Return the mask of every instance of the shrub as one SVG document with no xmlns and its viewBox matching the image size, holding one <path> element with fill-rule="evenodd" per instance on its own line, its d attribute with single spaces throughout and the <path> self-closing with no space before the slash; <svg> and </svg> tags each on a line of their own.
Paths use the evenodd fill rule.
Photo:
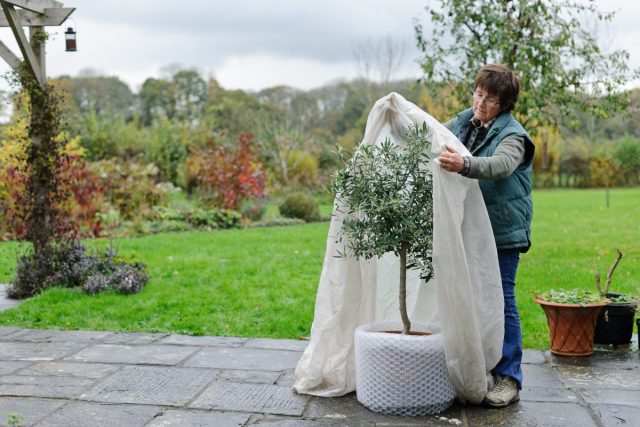
<svg viewBox="0 0 640 427">
<path fill-rule="evenodd" d="M 276 218 L 268 220 L 260 221 L 251 223 L 249 226 L 253 228 L 262 227 L 287 226 L 300 225 L 305 223 L 305 221 L 301 219 L 295 218 Z"/>
<path fill-rule="evenodd" d="M 280 214 L 287 218 L 297 218 L 302 219 L 307 222 L 310 222 L 318 220 L 320 216 L 317 202 L 315 198 L 303 193 L 295 193 L 288 196 L 285 200 L 279 207 Z"/>
<path fill-rule="evenodd" d="M 238 138 L 237 143 L 234 147 L 211 140 L 202 145 L 193 149 L 187 160 L 187 173 L 188 189 L 196 188 L 203 201 L 207 204 L 225 209 L 238 209 L 243 200 L 256 200 L 266 197 L 266 180 L 263 165 L 252 149 L 253 135 L 243 134 Z"/>
<path fill-rule="evenodd" d="M 261 220 L 264 215 L 266 211 L 266 204 L 261 200 L 246 200 L 241 203 L 240 208 L 240 212 L 244 218 L 254 222 Z"/>
<path fill-rule="evenodd" d="M 166 186 L 155 184 L 159 173 L 158 168 L 153 164 L 141 164 L 113 159 L 91 163 L 91 168 L 100 179 L 105 198 L 110 205 L 117 210 L 123 220 L 137 220 L 148 218 L 152 215 L 152 207 L 164 203 L 167 192 Z"/>
<path fill-rule="evenodd" d="M 86 237 L 95 237 L 100 235 L 103 228 L 96 214 L 102 202 L 102 191 L 99 180 L 89 169 L 87 163 L 82 157 L 82 151 L 77 144 L 77 139 L 71 139 L 62 149 L 56 174 L 58 188 L 52 198 L 53 209 L 60 213 L 53 222 L 53 231 L 56 236 L 67 238 L 79 236 Z M 29 203 L 27 193 L 27 180 L 29 169 L 27 165 L 25 148 L 27 139 L 24 121 L 19 120 L 15 123 L 7 126 L 2 131 L 3 140 L 0 149 L 0 239 L 26 239 L 26 225 Z M 66 134 L 59 134 L 60 141 L 66 139 Z"/>
<path fill-rule="evenodd" d="M 148 279 L 144 266 L 140 264 L 128 264 L 120 261 L 117 265 L 110 279 L 110 286 L 116 291 L 123 294 L 130 294 L 137 293 L 141 290 L 142 286 L 147 283 Z"/>
<path fill-rule="evenodd" d="M 319 160 L 312 154 L 303 150 L 293 150 L 288 152 L 286 157 L 288 177 L 288 182 L 295 187 L 300 187 L 311 188 L 317 185 L 318 179 Z"/>
<path fill-rule="evenodd" d="M 206 230 L 236 228 L 240 227 L 241 214 L 235 211 L 220 209 L 202 209 L 198 208 L 192 209 L 187 208 L 177 209 L 162 206 L 154 208 L 156 219 L 153 223 L 152 228 L 162 231 L 181 231 L 195 229 Z"/>
<path fill-rule="evenodd" d="M 98 273 L 100 274 L 95 274 L 88 277 L 82 287 L 84 291 L 88 294 L 92 295 L 109 289 L 110 283 L 110 279 L 108 276 Z"/>
<path fill-rule="evenodd" d="M 89 254 L 86 248 L 82 243 L 75 241 L 68 241 L 53 246 L 51 263 L 45 263 L 38 262 L 37 254 L 28 254 L 19 258 L 15 276 L 9 289 L 9 296 L 16 298 L 23 298 L 32 296 L 40 291 L 53 286 L 80 287 L 89 294 L 94 294 L 108 289 L 112 289 L 119 293 L 128 294 L 138 292 L 148 281 L 145 264 L 135 262 L 130 262 L 119 256 L 115 250 L 110 249 L 101 254 Z M 43 277 L 47 277 L 44 281 L 39 280 Z M 47 271 L 40 270 L 47 267 Z"/>
</svg>

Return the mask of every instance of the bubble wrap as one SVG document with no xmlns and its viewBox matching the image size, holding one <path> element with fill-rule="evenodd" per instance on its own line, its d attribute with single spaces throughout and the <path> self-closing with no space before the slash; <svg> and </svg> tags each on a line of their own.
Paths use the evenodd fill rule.
<svg viewBox="0 0 640 427">
<path fill-rule="evenodd" d="M 356 389 L 358 401 L 371 410 L 389 415 L 419 416 L 439 413 L 451 406 L 456 395 L 454 385 L 449 376 L 446 364 L 441 332 L 428 336 L 416 336 L 384 333 L 374 331 L 395 330 L 402 330 L 400 322 L 387 321 L 364 325 L 357 328 L 355 334 L 356 364 Z M 425 324 L 412 324 L 412 331 L 429 331 Z"/>
</svg>

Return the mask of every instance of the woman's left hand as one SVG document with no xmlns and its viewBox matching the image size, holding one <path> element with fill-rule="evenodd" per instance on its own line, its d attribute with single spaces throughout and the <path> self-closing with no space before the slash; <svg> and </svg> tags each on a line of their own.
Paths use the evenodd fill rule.
<svg viewBox="0 0 640 427">
<path fill-rule="evenodd" d="M 446 145 L 446 150 L 440 155 L 438 159 L 440 162 L 441 167 L 448 171 L 457 173 L 462 171 L 464 168 L 464 161 L 462 156 L 456 151 L 452 148 Z"/>
</svg>

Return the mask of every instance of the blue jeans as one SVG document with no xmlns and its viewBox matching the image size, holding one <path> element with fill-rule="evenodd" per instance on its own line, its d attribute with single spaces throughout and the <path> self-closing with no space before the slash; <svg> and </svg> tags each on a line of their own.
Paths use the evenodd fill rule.
<svg viewBox="0 0 640 427">
<path fill-rule="evenodd" d="M 500 361 L 492 371 L 493 374 L 499 374 L 513 378 L 518 384 L 520 390 L 522 386 L 522 376 L 521 364 L 523 351 L 522 348 L 522 338 L 519 314 L 516 304 L 515 293 L 515 280 L 519 259 L 520 253 L 518 249 L 511 249 L 509 250 L 498 250 L 498 258 L 501 275 L 504 299 L 504 324 L 505 330 L 503 346 L 502 357 Z"/>
</svg>

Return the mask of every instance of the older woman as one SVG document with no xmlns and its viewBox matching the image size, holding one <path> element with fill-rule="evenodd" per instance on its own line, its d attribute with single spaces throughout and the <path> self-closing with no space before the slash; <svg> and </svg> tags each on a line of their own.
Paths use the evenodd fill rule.
<svg viewBox="0 0 640 427">
<path fill-rule="evenodd" d="M 488 211 L 496 242 L 504 296 L 505 331 L 502 358 L 493 370 L 494 386 L 487 394 L 483 403 L 491 407 L 504 407 L 519 400 L 519 390 L 522 384 L 522 342 L 520 322 L 514 291 L 516 274 L 520 253 L 527 252 L 530 246 L 530 227 L 532 216 L 531 180 L 534 146 L 529 135 L 512 114 L 519 92 L 519 81 L 517 76 L 504 65 L 489 64 L 481 68 L 476 76 L 472 107 L 462 112 L 452 120 L 445 124 L 469 150 L 472 156 L 462 156 L 450 147 L 439 158 L 441 166 L 446 170 L 459 173 L 465 177 L 478 179 L 485 203 Z"/>
</svg>

